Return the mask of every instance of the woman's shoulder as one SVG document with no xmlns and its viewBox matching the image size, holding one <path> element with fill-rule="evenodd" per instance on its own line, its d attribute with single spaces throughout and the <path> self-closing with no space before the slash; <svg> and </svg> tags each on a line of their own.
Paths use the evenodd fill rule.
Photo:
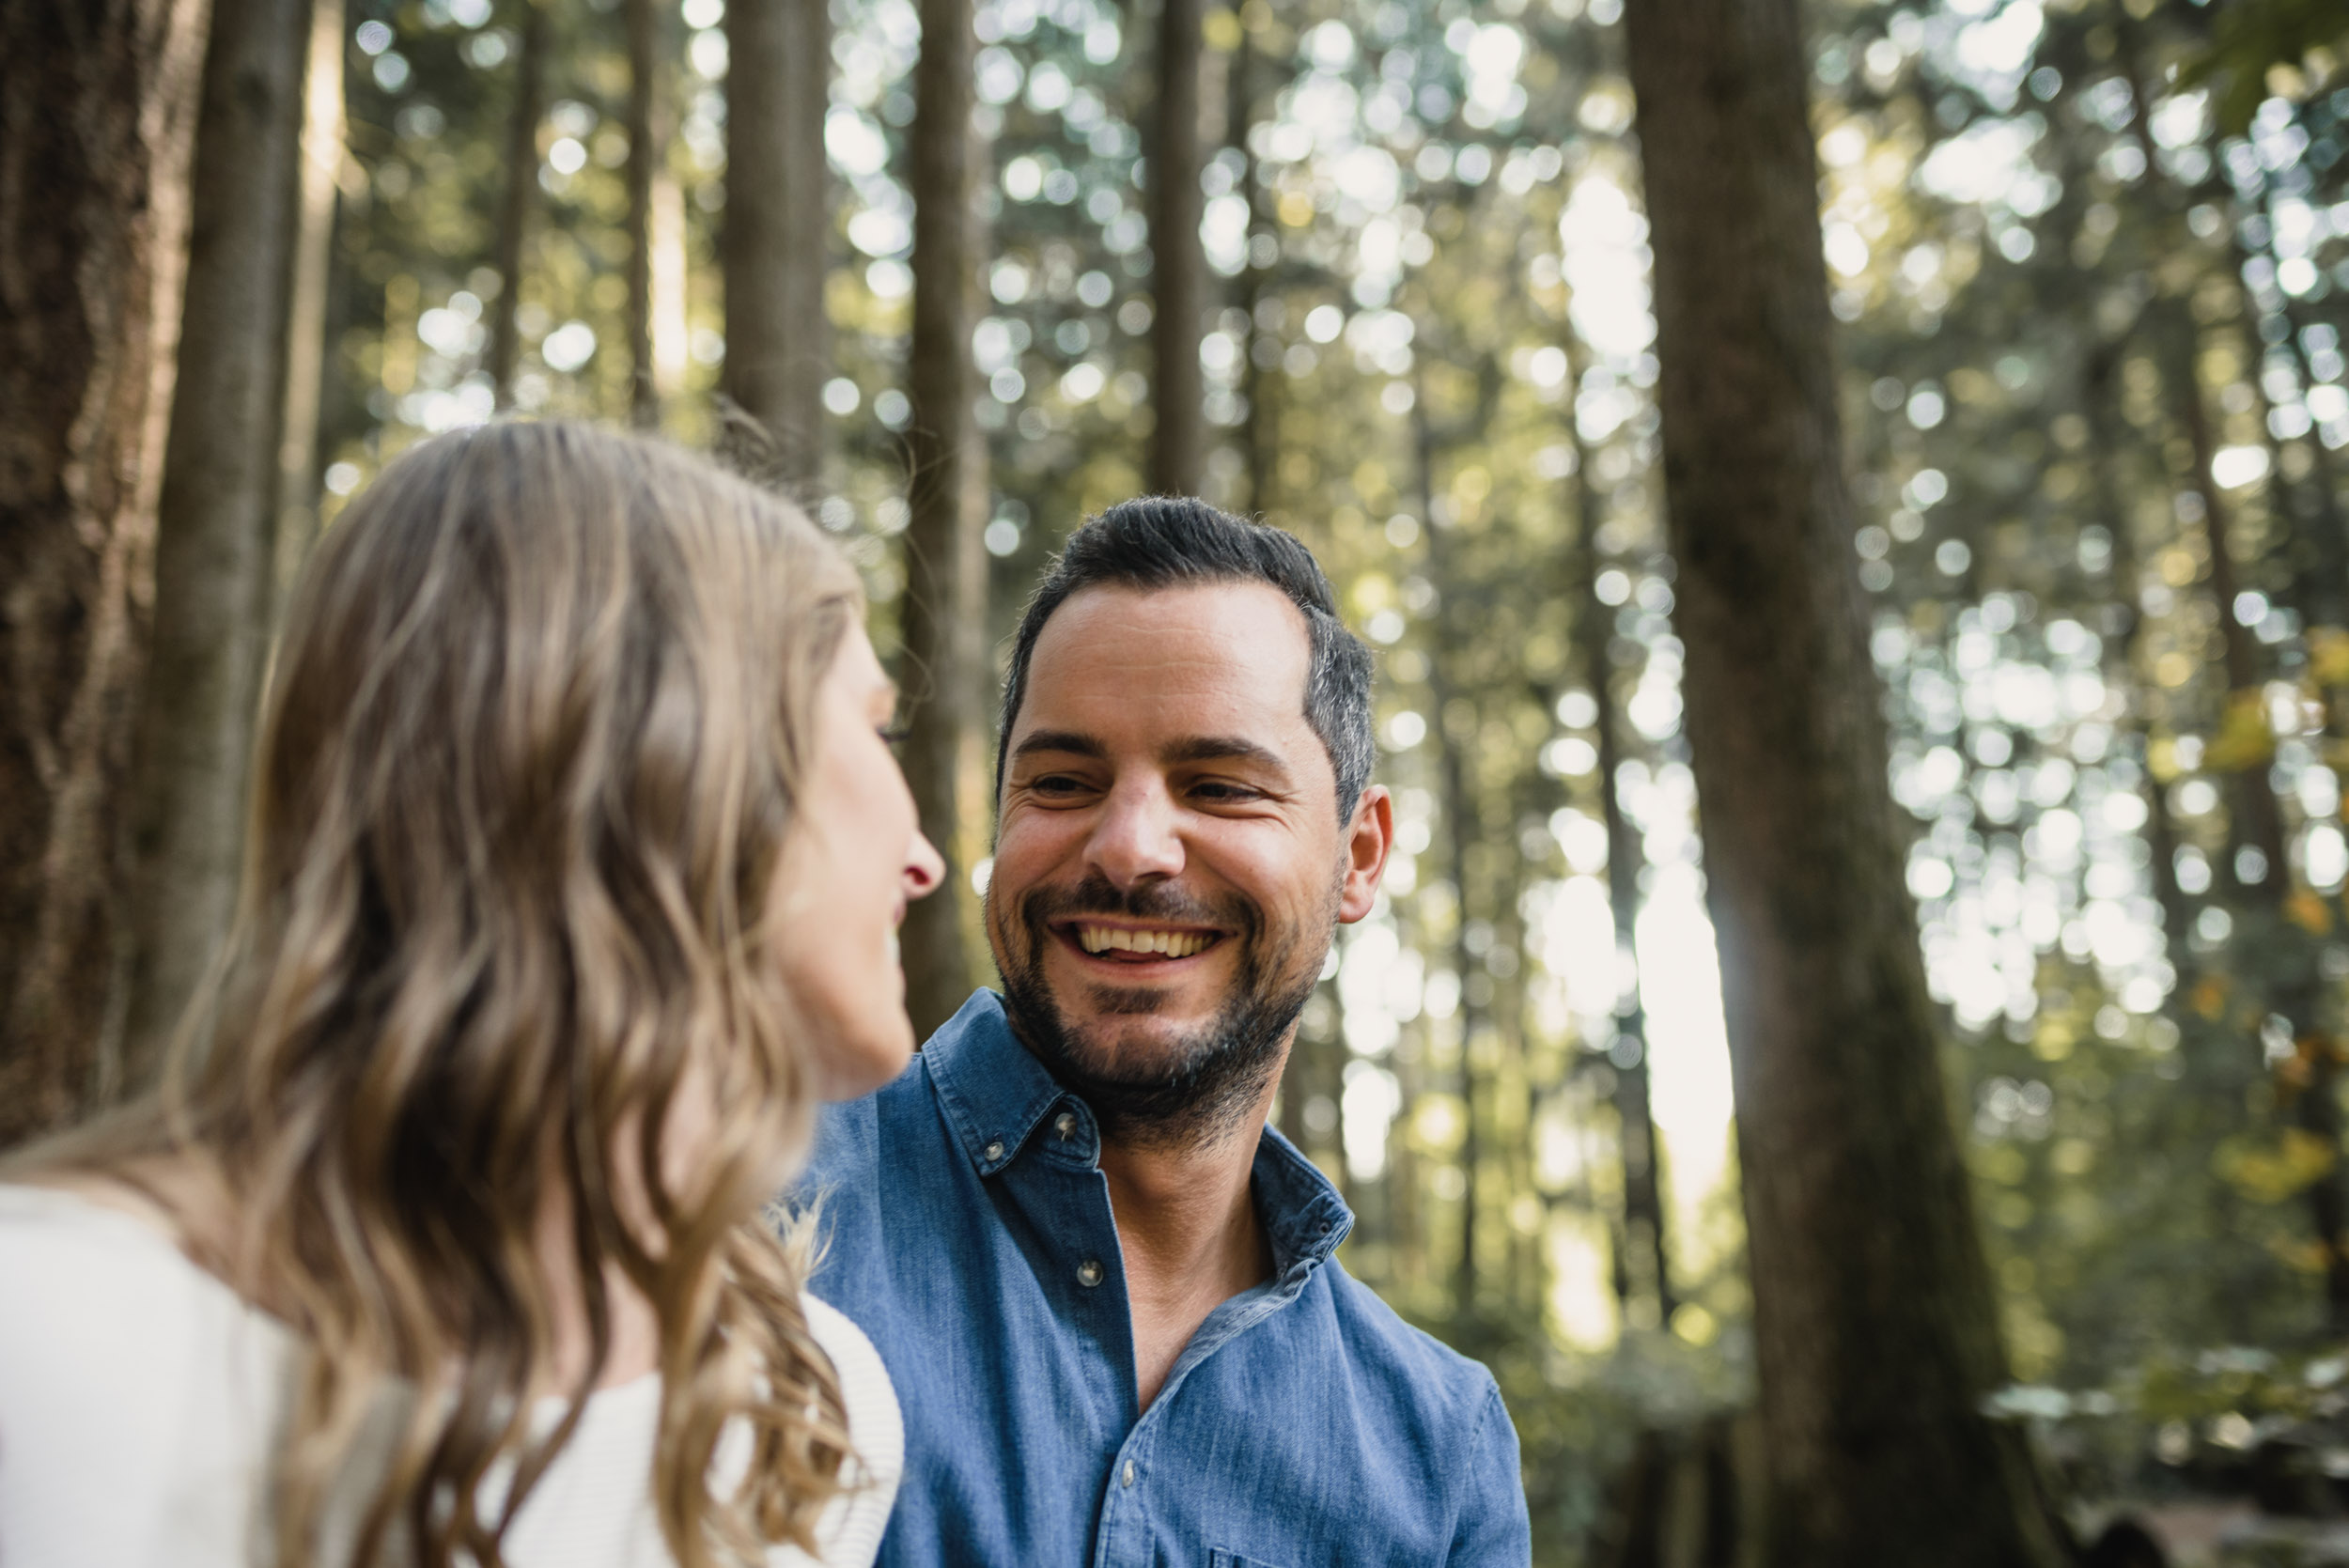
<svg viewBox="0 0 2349 1568">
<path fill-rule="evenodd" d="M 230 1384 L 266 1388 L 282 1361 L 289 1335 L 181 1252 L 160 1208 L 143 1212 L 136 1201 L 85 1188 L 0 1183 L 0 1400 L 12 1415 L 23 1409 L 34 1389 L 54 1386 L 80 1392 L 73 1404 L 97 1415 L 114 1389 L 126 1389 L 145 1409 L 193 1379 L 221 1393 Z"/>
<path fill-rule="evenodd" d="M 285 1333 L 186 1258 L 154 1218 L 77 1188 L 0 1183 L 0 1560 L 66 1563 L 154 1561 L 166 1542 L 185 1543 L 176 1560 L 193 1563 L 233 1560 L 250 1523 L 245 1509 L 277 1410 Z"/>
</svg>

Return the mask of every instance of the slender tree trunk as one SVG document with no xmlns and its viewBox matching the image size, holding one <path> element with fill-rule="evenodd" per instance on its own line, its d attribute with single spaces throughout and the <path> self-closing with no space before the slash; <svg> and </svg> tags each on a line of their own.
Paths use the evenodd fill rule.
<svg viewBox="0 0 2349 1568">
<path fill-rule="evenodd" d="M 152 583 L 152 551 L 184 272 L 190 159 L 208 8 L 198 0 L 120 0 L 72 6 L 0 0 L 0 1145 L 69 1121 L 90 1102 L 118 1025 L 126 941 L 119 898 L 127 878 L 129 773 Z"/>
<path fill-rule="evenodd" d="M 524 262 L 540 164 L 537 134 L 543 109 L 547 20 L 543 0 L 514 0 L 521 16 L 506 145 L 506 185 L 495 239 L 495 266 L 500 285 L 491 316 L 490 371 L 496 408 L 511 409 L 521 349 L 518 315 L 525 269 Z"/>
<path fill-rule="evenodd" d="M 287 315 L 297 236 L 303 70 L 309 36 L 309 0 L 241 0 L 216 8 L 206 60 L 196 141 L 179 370 L 172 404 L 159 518 L 152 651 L 138 734 L 134 800 L 133 968 L 122 1061 L 133 1086 L 149 1079 L 233 917 L 242 839 L 247 768 L 272 605 L 276 462 L 284 412 Z"/>
<path fill-rule="evenodd" d="M 1582 440 L 1572 411 L 1582 369 L 1580 356 L 1570 351 L 1566 419 L 1575 455 L 1575 509 L 1580 536 L 1575 553 L 1574 642 L 1595 705 L 1599 802 L 1607 836 L 1610 905 L 1615 927 L 1617 975 L 1634 977 L 1630 990 L 1616 1002 L 1615 1028 L 1627 1047 L 1610 1054 L 1615 1079 L 1624 1215 L 1622 1244 L 1626 1253 L 1643 1253 L 1641 1263 L 1651 1278 L 1660 1325 L 1668 1325 L 1677 1303 L 1672 1284 L 1659 1160 L 1660 1144 L 1653 1116 L 1643 1008 L 1637 985 L 1636 931 L 1644 846 L 1622 807 L 1618 776 L 1623 758 L 1619 711 L 1612 686 L 1611 613 L 1597 597 L 1600 551 L 1596 538 L 1605 505 L 1592 472 L 1593 455 Z M 1627 1316 L 1638 1284 L 1627 1255 L 1619 1260 L 1615 1275 L 1619 1297 Z"/>
<path fill-rule="evenodd" d="M 1159 91 L 1146 164 L 1153 288 L 1154 415 L 1146 482 L 1157 494 L 1192 495 L 1199 489 L 1205 441 L 1204 380 L 1199 352 L 1205 301 L 1205 259 L 1199 235 L 1203 212 L 1199 122 L 1204 17 L 1201 0 L 1161 0 L 1158 59 Z"/>
<path fill-rule="evenodd" d="M 2005 1376 L 1994 1302 L 1938 1062 L 1937 1033 L 1887 782 L 1887 747 L 1853 560 L 1806 88 L 1809 65 L 1794 0 L 1642 0 L 1625 14 L 1654 250 L 1665 486 L 1686 659 L 1687 722 L 1705 831 L 1709 903 L 1721 951 L 1751 1272 L 1761 1408 L 1770 1458 L 1769 1560 L 1807 1568 L 2005 1568 L 2063 1561 L 2061 1524 L 2039 1498 L 2022 1435 L 1985 1417 L 1981 1402 Z"/>
<path fill-rule="evenodd" d="M 831 41 L 827 0 L 730 0 L 725 18 L 729 46 L 726 202 L 721 241 L 726 317 L 723 394 L 756 427 L 773 479 L 795 491 L 814 484 L 823 461 L 821 388 L 830 365 L 830 332 L 823 301 L 830 187 L 824 145 Z"/>
<path fill-rule="evenodd" d="M 915 70 L 916 111 L 910 142 L 910 180 L 915 204 L 913 318 L 907 370 L 911 416 L 907 431 L 910 520 L 904 537 L 907 587 L 902 604 L 908 736 L 904 762 L 925 831 L 947 861 L 945 885 L 909 911 L 902 940 L 909 1006 L 919 1037 L 926 1037 L 965 1001 L 974 982 L 965 914 L 967 870 L 958 861 L 961 768 L 975 713 L 979 674 L 972 658 L 972 629 L 984 625 L 985 555 L 976 546 L 983 521 L 968 474 L 975 444 L 971 408 L 976 380 L 971 359 L 972 305 L 978 263 L 972 241 L 972 18 L 969 0 L 922 0 L 922 48 Z"/>
<path fill-rule="evenodd" d="M 1229 67 L 1227 85 L 1227 144 L 1242 158 L 1239 189 L 1249 207 L 1248 257 L 1240 276 L 1237 303 L 1248 318 L 1241 373 L 1246 410 L 1242 439 L 1247 513 L 1261 520 L 1270 513 L 1273 498 L 1273 469 L 1279 447 L 1277 388 L 1281 379 L 1279 336 L 1267 332 L 1260 316 L 1271 294 L 1271 266 L 1258 263 L 1255 240 L 1278 231 L 1266 210 L 1258 160 L 1249 140 L 1257 116 L 1261 63 L 1252 34 L 1243 27 Z"/>
<path fill-rule="evenodd" d="M 2133 521 L 2122 501 L 2113 461 L 2123 443 L 2113 382 L 2124 341 L 2101 347 L 2091 354 L 2081 394 L 2090 435 L 2086 456 L 2094 507 L 2110 537 L 2110 576 L 2122 619 L 2119 636 L 2107 638 L 2107 673 L 2111 684 L 2129 694 L 2129 710 L 2123 723 L 2142 754 L 2152 738 L 2141 651 L 2145 617 L 2141 606 L 2140 567 Z M 2176 856 L 2182 843 L 2170 805 L 2166 784 L 2148 767 L 2142 770 L 2140 789 L 2148 810 L 2147 837 L 2155 900 L 2162 908 L 2167 948 L 2182 974 L 2193 913 L 2177 876 Z"/>
<path fill-rule="evenodd" d="M 301 173 L 293 282 L 288 310 L 285 397 L 279 450 L 272 623 L 316 538 L 318 526 L 319 441 L 338 177 L 345 151 L 343 63 L 345 14 L 342 0 L 314 0 L 303 93 Z"/>
<path fill-rule="evenodd" d="M 2336 1086 L 2341 1050 L 2320 1016 L 2324 984 L 2307 944 L 2297 943 L 2273 983 L 2268 1000 L 2295 1030 L 2295 1054 L 2277 1074 L 2280 1110 L 2331 1154 L 2330 1163 L 2302 1192 L 2325 1271 L 2324 1307 L 2328 1333 L 2349 1333 L 2349 1187 L 2341 1169 L 2343 1121 Z M 2228 514 L 2213 468 L 2217 443 L 2200 381 L 2200 327 L 2191 307 L 2189 289 L 2164 303 L 2173 330 L 2163 342 L 2162 375 L 2187 440 L 2192 471 L 2187 479 L 2201 500 L 2210 573 L 2224 656 L 2230 716 L 2248 706 L 2263 730 L 2260 650 L 2234 611 L 2239 585 L 2229 536 Z M 2270 924 L 2282 921 L 2291 881 L 2281 805 L 2263 759 L 2240 768 L 2231 789 L 2230 842 L 2238 849 L 2223 869 L 2227 886 L 2247 908 L 2259 909 Z M 2123 6 L 2112 8 L 2123 72 L 2133 98 L 2132 130 L 2165 214 L 2183 241 L 2186 194 L 2165 176 L 2151 129 L 2139 25 Z M 2266 862 L 2265 874 L 2255 880 L 2242 877 L 2237 857 L 2244 846 L 2257 849 Z M 2284 478 L 2279 472 L 2274 475 L 2280 502 Z"/>
<path fill-rule="evenodd" d="M 626 169 L 630 250 L 627 276 L 626 331 L 630 353 L 630 422 L 642 428 L 657 428 L 661 419 L 661 402 L 654 364 L 653 212 L 656 171 L 666 152 L 664 62 L 661 0 L 627 0 L 626 18 L 630 67 L 627 121 L 629 149 Z"/>
<path fill-rule="evenodd" d="M 1434 516 L 1436 441 L 1423 395 L 1413 401 L 1412 423 L 1419 506 L 1427 530 L 1429 569 L 1439 597 L 1439 644 L 1429 661 L 1430 728 L 1439 751 L 1439 801 L 1455 898 L 1451 960 L 1460 986 L 1457 1084 L 1463 1116 L 1459 1165 L 1465 1181 L 1460 1201 L 1459 1250 L 1454 1273 L 1455 1312 L 1464 1317 L 1475 1308 L 1479 1276 L 1477 1172 L 1482 1157 L 1478 1105 L 1479 1078 L 1471 1051 L 1483 1009 L 1470 999 L 1469 983 L 1478 960 L 1470 944 L 1471 846 L 1480 836 L 1479 810 L 1463 753 L 1475 743 L 1475 734 L 1454 734 L 1453 720 L 1458 692 L 1453 678 L 1466 653 L 1459 633 L 1467 618 L 1466 594 L 1457 564 L 1452 525 L 1439 525 Z"/>
</svg>

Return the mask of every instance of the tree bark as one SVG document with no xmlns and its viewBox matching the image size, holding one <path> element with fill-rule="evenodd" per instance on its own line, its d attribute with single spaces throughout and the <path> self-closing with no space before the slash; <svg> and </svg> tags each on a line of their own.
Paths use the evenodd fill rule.
<svg viewBox="0 0 2349 1568">
<path fill-rule="evenodd" d="M 661 398 L 654 361 L 654 210 L 657 170 L 665 156 L 667 138 L 661 19 L 664 10 L 658 0 L 627 0 L 626 22 L 630 61 L 630 85 L 627 115 L 629 149 L 626 172 L 630 248 L 626 327 L 630 355 L 630 422 L 641 428 L 657 428 L 661 419 Z"/>
<path fill-rule="evenodd" d="M 496 232 L 495 268 L 501 286 L 491 312 L 490 371 L 496 407 L 505 410 L 513 407 L 515 376 L 520 358 L 519 309 L 530 221 L 535 207 L 540 163 L 537 137 L 543 108 L 547 19 L 542 0 L 516 0 L 521 16 L 506 147 L 507 181 Z"/>
<path fill-rule="evenodd" d="M 720 246 L 724 286 L 726 350 L 722 392 L 758 429 L 759 470 L 788 489 L 802 489 L 816 481 L 823 460 L 821 389 L 830 363 L 830 331 L 823 300 L 830 188 L 824 143 L 831 39 L 827 0 L 731 0 L 725 19 L 729 45 L 726 201 Z"/>
<path fill-rule="evenodd" d="M 136 694 L 145 659 L 155 525 L 185 260 L 189 165 L 208 8 L 199 0 L 112 0 L 89 6 L 0 0 L 0 1145 L 69 1121 L 92 1101 L 119 1021 L 122 893 L 130 846 L 125 825 Z"/>
<path fill-rule="evenodd" d="M 1986 1418 L 1981 1402 L 2005 1376 L 1996 1311 L 1937 1057 L 1935 1024 L 1889 791 L 1879 690 L 1869 660 L 1842 455 L 1803 46 L 1795 0 L 1643 0 L 1625 16 L 1655 256 L 1665 489 L 1686 658 L 1687 721 L 1705 831 L 1709 904 L 1721 952 L 1753 1292 L 1756 1363 L 1771 1467 L 1770 1561 L 1807 1568 L 2055 1564 L 2065 1559 L 2060 1523 L 2038 1497 L 2021 1434 Z"/>
<path fill-rule="evenodd" d="M 960 1008 L 974 982 L 968 930 L 968 869 L 957 853 L 968 738 L 975 722 L 984 651 L 986 556 L 980 542 L 985 501 L 971 477 L 976 456 L 971 334 L 978 259 L 972 241 L 972 23 L 969 0 L 922 0 L 922 48 L 915 70 L 916 110 L 910 141 L 910 182 L 914 203 L 912 324 L 907 371 L 911 417 L 906 432 L 910 516 L 904 538 L 906 586 L 901 607 L 905 657 L 905 768 L 925 831 L 946 861 L 945 882 L 933 896 L 911 906 L 901 935 L 909 1012 L 922 1039 Z"/>
<path fill-rule="evenodd" d="M 134 797 L 133 965 L 123 1050 L 125 1079 L 135 1087 L 150 1079 L 233 917 L 241 846 L 249 754 L 273 599 L 275 480 L 285 398 L 286 333 L 297 233 L 303 71 L 309 35 L 309 0 L 242 0 L 217 8 L 207 53 L 196 141 L 179 368 L 171 411 L 158 525 L 152 651 L 139 726 Z"/>
<path fill-rule="evenodd" d="M 338 175 L 345 150 L 344 14 L 342 0 L 314 0 L 304 81 L 300 187 L 294 268 L 288 314 L 284 403 L 279 446 L 272 620 L 274 626 L 291 584 L 316 539 L 318 526 L 319 440 Z"/>
<path fill-rule="evenodd" d="M 1154 415 L 1148 459 L 1148 486 L 1157 494 L 1193 495 L 1199 489 L 1205 440 L 1204 382 L 1199 349 L 1205 302 L 1205 258 L 1200 238 L 1203 205 L 1199 115 L 1204 18 L 1201 0 L 1161 0 L 1158 59 L 1159 93 L 1146 163 L 1153 293 Z"/>
</svg>

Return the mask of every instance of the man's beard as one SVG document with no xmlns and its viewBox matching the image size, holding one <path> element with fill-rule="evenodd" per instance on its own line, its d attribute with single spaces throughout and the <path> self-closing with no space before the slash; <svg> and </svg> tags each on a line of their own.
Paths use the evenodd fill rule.
<svg viewBox="0 0 2349 1568">
<path fill-rule="evenodd" d="M 1153 883 L 1122 893 L 1097 873 L 1071 889 L 1037 888 L 1007 910 L 997 908 L 990 890 L 988 918 L 1003 980 L 1005 1011 L 1017 1036 L 1064 1087 L 1078 1094 L 1093 1110 L 1106 1138 L 1129 1145 L 1159 1147 L 1197 1146 L 1214 1141 L 1234 1128 L 1257 1101 L 1281 1063 L 1285 1040 L 1318 980 L 1320 961 L 1335 924 L 1335 889 L 1318 933 L 1297 927 L 1268 938 L 1261 909 L 1238 895 L 1210 904 Z M 1148 1052 L 1146 1059 L 1120 1062 L 1112 1044 L 1073 1024 L 1063 1012 L 1044 971 L 1051 924 L 1086 914 L 1215 928 L 1237 949 L 1237 970 L 1223 1004 L 1205 1025 Z M 1086 999 L 1107 1022 L 1156 1014 L 1166 998 L 1159 988 L 1090 985 Z M 1026 939 L 1024 953 L 1012 948 L 1013 920 Z M 1317 934 L 1320 945 L 1306 962 L 1304 950 Z"/>
</svg>

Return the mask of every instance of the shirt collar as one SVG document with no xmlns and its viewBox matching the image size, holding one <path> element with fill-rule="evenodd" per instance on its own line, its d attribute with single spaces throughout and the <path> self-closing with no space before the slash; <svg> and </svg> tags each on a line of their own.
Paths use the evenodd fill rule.
<svg viewBox="0 0 2349 1568">
<path fill-rule="evenodd" d="M 1013 1035 L 997 993 L 981 987 L 933 1036 L 921 1053 L 951 1126 L 967 1155 L 982 1175 L 991 1175 L 1007 1165 L 1066 1092 Z"/>
<path fill-rule="evenodd" d="M 982 1177 L 992 1175 L 1011 1163 L 1058 1102 L 1082 1103 L 1062 1087 L 1013 1034 L 998 994 L 982 987 L 931 1038 L 922 1054 L 956 1137 Z M 1281 1133 L 1268 1125 L 1257 1149 L 1252 1168 L 1260 1216 L 1274 1252 L 1276 1278 L 1326 1260 L 1351 1229 L 1354 1219 L 1333 1183 Z"/>
</svg>

